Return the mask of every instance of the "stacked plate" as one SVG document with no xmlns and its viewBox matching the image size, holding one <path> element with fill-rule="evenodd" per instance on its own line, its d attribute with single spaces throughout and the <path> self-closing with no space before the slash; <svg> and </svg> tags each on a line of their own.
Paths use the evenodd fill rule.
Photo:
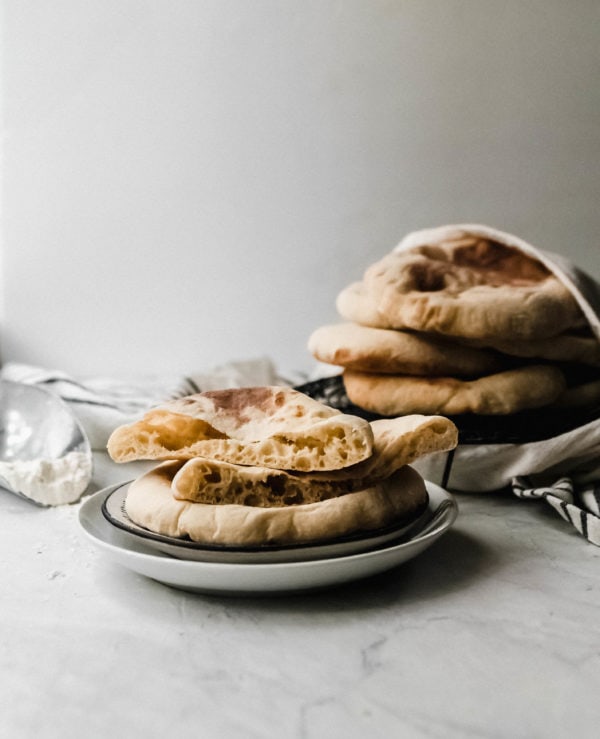
<svg viewBox="0 0 600 739">
<path fill-rule="evenodd" d="M 245 548 L 204 545 L 192 541 L 159 535 L 142 528 L 129 519 L 123 507 L 129 483 L 112 486 L 93 495 L 82 505 L 79 515 L 80 524 L 90 540 L 114 561 L 133 571 L 173 587 L 196 592 L 248 595 L 320 589 L 367 577 L 392 568 L 420 554 L 448 530 L 459 512 L 452 496 L 437 485 L 426 481 L 429 500 L 426 510 L 416 519 L 374 532 L 337 539 L 330 542 L 299 545 L 269 545 Z"/>
</svg>

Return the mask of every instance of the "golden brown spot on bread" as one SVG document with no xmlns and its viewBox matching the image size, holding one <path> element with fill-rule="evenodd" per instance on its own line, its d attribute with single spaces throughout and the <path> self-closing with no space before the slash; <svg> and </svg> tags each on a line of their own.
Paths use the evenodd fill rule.
<svg viewBox="0 0 600 739">
<path fill-rule="evenodd" d="M 415 262 L 409 266 L 410 275 L 413 281 L 415 289 L 422 292 L 433 292 L 441 290 L 445 287 L 445 274 L 447 270 L 443 266 L 438 263 L 430 262 Z"/>
<path fill-rule="evenodd" d="M 210 399 L 217 411 L 224 411 L 232 415 L 241 421 L 246 421 L 250 418 L 245 411 L 249 408 L 258 409 L 265 409 L 269 406 L 273 399 L 273 393 L 271 389 L 267 387 L 250 387 L 252 388 L 229 389 L 213 391 L 207 391 L 202 395 Z M 285 401 L 280 392 L 275 398 L 275 403 L 280 406 Z"/>
<path fill-rule="evenodd" d="M 454 261 L 459 266 L 467 266 L 474 270 L 487 273 L 494 284 L 534 284 L 548 277 L 550 272 L 542 263 L 513 248 L 492 241 L 480 240 L 476 244 L 457 248 L 454 252 Z"/>
<path fill-rule="evenodd" d="M 139 433 L 140 437 L 154 438 L 163 448 L 170 450 L 176 450 L 184 448 L 202 439 L 227 439 L 227 435 L 219 431 L 202 419 L 197 419 L 184 415 L 156 410 L 139 422 L 140 429 Z"/>
<path fill-rule="evenodd" d="M 458 266 L 468 266 L 472 268 L 481 269 L 497 266 L 512 256 L 514 256 L 514 251 L 503 245 L 493 242 L 482 240 L 477 240 L 474 243 L 458 247 L 453 250 L 454 260 Z"/>
<path fill-rule="evenodd" d="M 539 261 L 514 248 L 497 242 L 465 235 L 465 239 L 450 246 L 449 250 L 438 250 L 430 246 L 418 247 L 415 251 L 427 257 L 429 261 L 423 265 L 412 265 L 412 275 L 417 285 L 417 289 L 424 291 L 435 291 L 443 288 L 443 273 L 452 273 L 454 269 L 466 269 L 479 276 L 478 282 L 493 286 L 510 285 L 533 285 L 545 279 L 550 275 L 550 271 Z"/>
<path fill-rule="evenodd" d="M 343 365 L 352 359 L 353 354 L 352 354 L 351 350 L 345 347 L 340 347 L 335 350 L 333 358 L 333 363 Z"/>
</svg>

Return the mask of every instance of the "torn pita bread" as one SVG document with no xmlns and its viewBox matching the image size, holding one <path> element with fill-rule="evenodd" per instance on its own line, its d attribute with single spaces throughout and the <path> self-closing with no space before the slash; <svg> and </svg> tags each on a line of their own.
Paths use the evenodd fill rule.
<svg viewBox="0 0 600 739">
<path fill-rule="evenodd" d="M 450 378 L 430 378 L 373 374 L 346 370 L 343 374 L 343 382 L 350 401 L 361 408 L 385 416 L 393 416 L 414 413 L 452 415 L 471 413 L 483 415 L 504 415 L 527 409 L 542 407 L 556 401 L 566 388 L 566 383 L 563 373 L 556 367 L 544 365 L 531 365 L 467 381 Z"/>
<path fill-rule="evenodd" d="M 340 470 L 329 474 L 333 477 L 341 478 L 345 475 L 362 476 L 370 481 L 385 480 L 402 466 L 409 465 L 421 457 L 454 449 L 458 442 L 458 429 L 451 420 L 441 415 L 410 414 L 394 418 L 379 419 L 371 422 L 374 438 L 374 451 L 370 458 L 346 470 Z M 323 475 L 329 473 L 317 473 Z"/>
<path fill-rule="evenodd" d="M 416 516 L 426 507 L 428 498 L 423 478 L 410 467 L 401 467 L 386 483 L 316 503 L 275 507 L 256 507 L 244 505 L 213 505 L 177 500 L 172 496 L 171 483 L 182 461 L 166 461 L 130 484 L 125 501 L 125 510 L 131 520 L 149 530 L 169 537 L 188 538 L 198 543 L 237 546 L 256 546 L 268 544 L 296 544 L 330 540 L 357 532 L 372 531 Z"/>
<path fill-rule="evenodd" d="M 172 489 L 175 499 L 215 505 L 233 504 L 257 507 L 277 507 L 321 501 L 351 491 L 351 486 L 344 483 L 327 481 L 310 484 L 307 478 L 312 473 L 296 473 L 259 466 L 243 466 L 206 458 L 198 457 L 186 461 L 173 478 Z"/>
<path fill-rule="evenodd" d="M 579 305 L 569 290 L 544 263 L 515 246 L 501 232 L 489 230 L 482 232 L 466 227 L 449 226 L 414 233 L 395 250 L 367 269 L 360 287 L 352 291 L 358 300 L 347 294 L 337 303 L 348 309 L 342 316 L 376 327 L 377 316 L 383 316 L 384 328 L 410 329 L 450 336 L 481 339 L 525 340 L 547 338 L 584 324 L 585 320 Z"/>
<path fill-rule="evenodd" d="M 373 439 L 371 428 L 367 421 L 326 406 L 291 388 L 270 386 L 211 391 L 181 398 L 164 404 L 146 413 L 143 418 L 129 425 L 119 427 L 110 435 L 107 450 L 114 461 L 121 462 L 143 459 L 185 459 L 202 456 L 237 464 L 258 465 L 271 468 L 308 471 L 339 469 L 359 462 L 371 456 Z"/>
<path fill-rule="evenodd" d="M 494 351 L 463 346 L 433 335 L 397 330 L 374 328 L 348 322 L 319 327 L 309 338 L 308 348 L 315 358 L 322 362 L 354 370 L 387 374 L 401 374 L 431 376 L 447 376 L 472 377 L 488 374 L 506 368 L 507 362 Z"/>
<path fill-rule="evenodd" d="M 371 423 L 374 438 L 373 453 L 367 460 L 342 470 L 311 473 L 296 473 L 255 466 L 242 466 L 199 457 L 186 461 L 173 477 L 172 490 L 175 499 L 208 504 L 233 504 L 268 507 L 314 503 L 366 488 L 386 480 L 398 469 L 425 455 L 452 449 L 458 444 L 458 433 L 456 427 L 449 419 L 439 416 L 412 415 L 399 418 L 378 420 Z"/>
</svg>

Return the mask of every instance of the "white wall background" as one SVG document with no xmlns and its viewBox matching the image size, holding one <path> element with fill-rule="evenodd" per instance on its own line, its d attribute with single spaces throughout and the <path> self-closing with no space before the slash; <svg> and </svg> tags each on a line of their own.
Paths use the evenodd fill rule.
<svg viewBox="0 0 600 739">
<path fill-rule="evenodd" d="M 338 291 L 415 228 L 460 221 L 482 222 L 513 232 L 541 247 L 566 254 L 600 277 L 600 2 L 588 0 L 3 0 L 3 33 L 2 358 L 57 367 L 82 375 L 179 372 L 203 369 L 228 360 L 270 355 L 281 368 L 309 369 L 314 365 L 304 346 L 312 329 L 336 318 L 334 300 Z"/>
</svg>

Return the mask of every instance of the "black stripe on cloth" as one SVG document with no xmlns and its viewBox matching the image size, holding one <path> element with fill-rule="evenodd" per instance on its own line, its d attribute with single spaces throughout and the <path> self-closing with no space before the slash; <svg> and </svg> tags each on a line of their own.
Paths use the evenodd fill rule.
<svg viewBox="0 0 600 739">
<path fill-rule="evenodd" d="M 193 391 L 194 393 L 198 393 L 202 392 L 201 389 L 193 379 L 185 375 L 184 379 L 188 384 Z"/>
<path fill-rule="evenodd" d="M 554 496 L 547 496 L 546 500 L 561 516 L 565 520 L 572 523 L 567 511 L 566 504 L 563 500 Z"/>
<path fill-rule="evenodd" d="M 592 490 L 592 494 L 598 509 L 600 512 L 600 483 L 595 483 Z"/>
<path fill-rule="evenodd" d="M 523 492 L 525 488 L 522 482 L 522 478 L 518 477 L 514 477 L 512 481 L 512 487 L 514 492 L 516 493 Z"/>
<path fill-rule="evenodd" d="M 586 539 L 589 539 L 588 532 L 588 514 L 580 508 L 580 514 L 582 534 Z"/>
<path fill-rule="evenodd" d="M 551 507 L 581 535 L 590 543 L 600 547 L 600 517 L 583 509 L 578 506 L 563 500 L 558 496 L 549 494 L 545 496 L 545 499 Z"/>
<path fill-rule="evenodd" d="M 519 476 L 512 479 L 512 488 L 514 493 L 519 497 L 532 497 L 533 489 L 528 483 L 528 482 L 524 476 Z"/>
<path fill-rule="evenodd" d="M 48 377 L 40 382 L 51 384 L 56 383 L 63 383 L 72 385 L 86 392 L 92 392 L 87 387 L 80 383 L 70 378 L 62 377 Z"/>
<path fill-rule="evenodd" d="M 580 533 L 588 540 L 587 514 L 581 509 L 571 504 L 561 501 L 560 505 L 565 514 L 566 519 L 574 526 L 576 530 Z M 579 516 L 573 515 L 576 510 Z"/>
<path fill-rule="evenodd" d="M 69 403 L 74 403 L 82 405 L 88 405 L 93 406 L 110 408 L 114 410 L 121 411 L 122 409 L 117 406 L 117 405 L 102 401 L 96 401 L 84 399 L 75 398 L 64 396 L 60 396 L 63 400 Z"/>
<path fill-rule="evenodd" d="M 450 476 L 453 461 L 455 452 L 455 449 L 451 449 L 447 454 L 441 483 L 441 488 L 447 489 Z"/>
<path fill-rule="evenodd" d="M 72 401 L 83 402 L 88 402 L 92 404 L 106 404 L 106 402 L 98 399 L 98 394 L 81 384 L 72 380 L 61 378 L 54 378 L 44 380 L 36 384 L 41 386 L 46 385 L 54 385 L 63 384 L 67 386 L 71 386 L 76 390 L 80 390 L 86 397 L 75 397 L 72 395 L 68 394 L 68 390 L 62 390 L 59 392 L 55 393 L 64 399 Z M 51 389 L 49 392 L 53 392 Z"/>
<path fill-rule="evenodd" d="M 567 503 L 563 500 L 561 499 L 559 504 L 561 509 L 562 509 L 565 519 L 569 521 L 570 523 L 574 524 L 574 522 L 569 511 Z"/>
</svg>

